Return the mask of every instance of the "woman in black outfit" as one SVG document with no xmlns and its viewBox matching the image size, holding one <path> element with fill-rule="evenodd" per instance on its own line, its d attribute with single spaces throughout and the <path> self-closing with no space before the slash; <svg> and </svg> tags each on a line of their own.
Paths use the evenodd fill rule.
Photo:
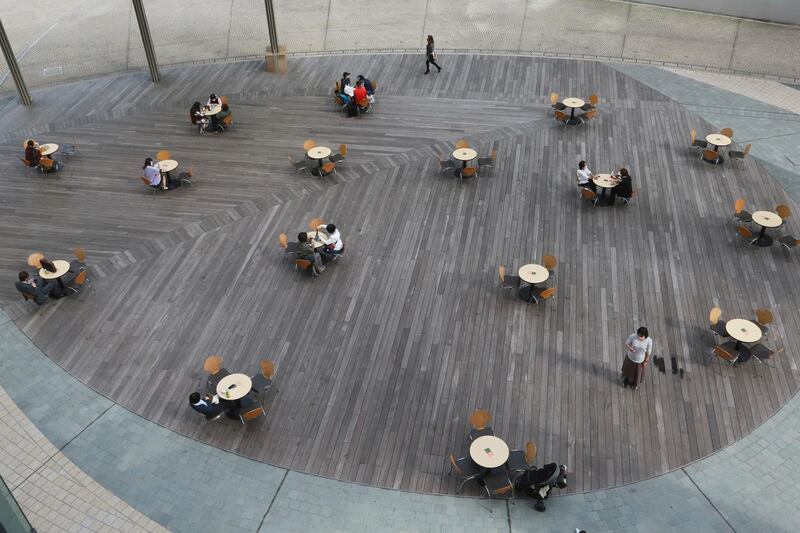
<svg viewBox="0 0 800 533">
<path fill-rule="evenodd" d="M 428 74 L 430 71 L 430 64 L 433 64 L 438 70 L 438 72 L 441 72 L 441 67 L 435 62 L 436 56 L 434 50 L 434 40 L 431 34 L 427 36 L 426 55 L 426 70 L 425 74 Z"/>
<path fill-rule="evenodd" d="M 627 169 L 625 168 L 621 168 L 618 173 L 620 180 L 616 186 L 611 189 L 608 201 L 610 205 L 614 205 L 617 196 L 629 199 L 632 194 L 632 179 Z"/>
</svg>

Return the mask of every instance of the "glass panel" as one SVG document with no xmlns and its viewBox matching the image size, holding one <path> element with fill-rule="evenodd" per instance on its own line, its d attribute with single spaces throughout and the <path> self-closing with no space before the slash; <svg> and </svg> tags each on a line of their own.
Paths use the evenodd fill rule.
<svg viewBox="0 0 800 533">
<path fill-rule="evenodd" d="M 0 476 L 0 531 L 4 531 L 8 533 L 30 533 L 32 529 L 31 525 L 20 508 L 10 491 Z"/>
</svg>

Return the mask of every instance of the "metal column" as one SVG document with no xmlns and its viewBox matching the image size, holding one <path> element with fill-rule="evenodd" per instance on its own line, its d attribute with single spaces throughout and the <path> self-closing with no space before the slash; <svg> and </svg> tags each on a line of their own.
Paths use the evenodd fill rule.
<svg viewBox="0 0 800 533">
<path fill-rule="evenodd" d="M 265 0 L 266 13 L 267 17 L 267 22 L 270 42 L 271 52 L 277 62 L 277 55 L 279 51 L 279 47 L 278 43 L 273 4 L 272 0 Z"/>
<path fill-rule="evenodd" d="M 144 7 L 141 0 L 132 0 L 140 31 L 152 81 L 156 83 L 160 81 L 160 74 L 152 41 Z"/>
<path fill-rule="evenodd" d="M 29 106 L 32 104 L 32 99 L 28 90 L 9 41 L 1 21 L 0 22 L 0 44 L 8 66 L 9 71 L 14 79 L 20 98 L 24 105 Z"/>
</svg>

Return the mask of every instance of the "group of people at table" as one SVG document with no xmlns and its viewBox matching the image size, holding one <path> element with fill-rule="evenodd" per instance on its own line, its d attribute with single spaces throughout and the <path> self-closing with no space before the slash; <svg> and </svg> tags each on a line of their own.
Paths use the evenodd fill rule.
<svg viewBox="0 0 800 533">
<path fill-rule="evenodd" d="M 341 102 L 345 113 L 349 116 L 358 116 L 360 113 L 359 106 L 366 107 L 375 102 L 375 85 L 371 80 L 362 75 L 357 76 L 356 86 L 352 85 L 349 72 L 343 72 L 341 80 L 336 84 L 335 93 Z"/>
<path fill-rule="evenodd" d="M 316 229 L 309 232 L 299 232 L 298 237 L 298 242 L 290 245 L 296 258 L 311 262 L 311 269 L 314 276 L 318 276 L 326 269 L 326 264 L 337 259 L 344 251 L 344 244 L 341 238 L 341 233 L 334 224 L 321 224 Z"/>
<path fill-rule="evenodd" d="M 51 261 L 39 254 L 32 254 L 28 261 L 31 266 L 38 266 L 39 270 L 33 275 L 24 270 L 20 271 L 15 286 L 18 291 L 24 295 L 25 299 L 33 300 L 37 305 L 42 305 L 50 298 L 59 299 L 67 295 L 69 287 L 80 273 L 85 270 L 85 262 L 79 259 L 75 259 L 71 261 L 61 260 Z"/>
<path fill-rule="evenodd" d="M 181 186 L 181 179 L 177 178 L 174 180 L 170 172 L 178 167 L 178 162 L 168 158 L 158 161 L 147 157 L 142 168 L 143 173 L 142 178 L 150 187 L 157 188 L 164 190 L 174 189 Z"/>
<path fill-rule="evenodd" d="M 600 187 L 601 191 L 598 199 L 596 205 L 614 205 L 617 197 L 630 199 L 633 193 L 632 179 L 627 169 L 623 167 L 612 174 L 593 174 L 586 164 L 586 161 L 580 161 L 578 165 L 577 174 L 577 183 L 579 188 L 589 190 L 597 194 L 597 188 Z M 606 190 L 610 191 L 606 199 Z"/>
<path fill-rule="evenodd" d="M 215 135 L 223 132 L 225 120 L 232 114 L 228 104 L 223 98 L 212 93 L 204 106 L 198 101 L 194 102 L 190 110 L 190 117 L 192 124 L 199 128 L 200 133 L 204 133 L 210 129 Z"/>
<path fill-rule="evenodd" d="M 29 139 L 25 141 L 24 162 L 26 166 L 33 168 L 40 168 L 44 171 L 57 171 L 61 169 L 61 163 L 54 160 L 51 156 L 59 150 L 59 145 L 54 143 L 48 143 L 40 145 L 33 139 Z"/>
</svg>

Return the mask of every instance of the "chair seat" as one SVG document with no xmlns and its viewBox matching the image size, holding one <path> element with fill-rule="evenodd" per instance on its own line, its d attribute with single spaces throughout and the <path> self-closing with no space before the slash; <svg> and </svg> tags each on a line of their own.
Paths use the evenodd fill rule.
<svg viewBox="0 0 800 533">
<path fill-rule="evenodd" d="M 344 160 L 344 156 L 340 154 L 334 154 L 329 157 L 330 162 L 338 163 Z"/>
<path fill-rule="evenodd" d="M 527 470 L 529 466 L 525 460 L 525 450 L 511 450 L 509 453 L 509 457 L 506 464 L 509 470 L 514 471 L 522 471 Z"/>
<path fill-rule="evenodd" d="M 509 275 L 505 275 L 504 280 L 502 286 L 505 288 L 519 288 L 521 282 L 521 278 L 517 276 Z"/>
<path fill-rule="evenodd" d="M 765 361 L 771 358 L 775 352 L 766 346 L 762 344 L 757 344 L 750 349 L 751 355 L 755 358 L 761 362 Z"/>
<path fill-rule="evenodd" d="M 703 140 L 697 139 L 692 144 L 693 147 L 697 147 L 705 149 L 708 145 L 707 141 Z"/>
<path fill-rule="evenodd" d="M 504 473 L 500 473 L 482 478 L 487 491 L 490 496 L 499 494 L 503 494 L 509 491 L 513 494 L 513 485 L 510 480 L 508 475 Z"/>
<path fill-rule="evenodd" d="M 562 111 L 567 108 L 567 106 L 561 102 L 557 102 L 551 105 L 552 108 L 557 110 Z"/>
<path fill-rule="evenodd" d="M 459 468 L 462 472 L 462 478 L 466 479 L 478 476 L 483 473 L 483 469 L 476 464 L 474 462 L 470 457 L 462 457 L 457 459 L 456 458 L 456 463 Z"/>
<path fill-rule="evenodd" d="M 299 249 L 299 243 L 297 242 L 289 242 L 286 249 L 285 250 L 286 253 L 296 253 Z"/>
<path fill-rule="evenodd" d="M 492 427 L 487 427 L 480 429 L 472 428 L 468 436 L 468 440 L 472 441 L 479 437 L 484 436 L 492 436 L 494 435 Z"/>
<path fill-rule="evenodd" d="M 209 375 L 207 379 L 207 393 L 214 395 L 216 394 L 216 388 L 219 381 L 231 373 L 226 368 L 221 368 L 216 374 Z"/>
<path fill-rule="evenodd" d="M 266 389 L 271 386 L 272 380 L 265 377 L 261 372 L 251 377 L 252 385 L 251 390 L 259 394 L 263 392 Z"/>
<path fill-rule="evenodd" d="M 738 213 L 734 215 L 734 218 L 744 223 L 748 223 L 752 222 L 752 214 L 747 211 L 743 210 Z"/>
<path fill-rule="evenodd" d="M 716 324 L 710 325 L 710 329 L 717 335 L 721 337 L 730 337 L 726 330 L 726 321 L 720 319 Z"/>
<path fill-rule="evenodd" d="M 762 336 L 768 336 L 770 330 L 768 326 L 760 324 L 756 322 L 762 333 Z"/>
<path fill-rule="evenodd" d="M 743 160 L 745 156 L 743 152 L 739 151 L 728 151 L 728 154 L 729 158 L 740 160 Z"/>
<path fill-rule="evenodd" d="M 584 104 L 580 109 L 584 111 L 590 111 L 594 109 L 595 108 L 592 104 L 587 102 L 587 103 Z"/>
<path fill-rule="evenodd" d="M 787 248 L 787 249 L 797 247 L 797 239 L 792 235 L 786 235 L 779 238 L 778 242 Z"/>
<path fill-rule="evenodd" d="M 738 355 L 737 363 L 741 363 L 745 362 L 751 358 L 751 352 L 749 348 L 744 345 L 740 343 L 738 349 L 735 341 L 729 341 L 722 344 L 721 347 L 727 351 Z"/>
<path fill-rule="evenodd" d="M 493 166 L 494 164 L 494 160 L 490 157 L 486 157 L 488 158 L 480 158 L 478 159 L 478 163 L 480 167 Z"/>
</svg>

